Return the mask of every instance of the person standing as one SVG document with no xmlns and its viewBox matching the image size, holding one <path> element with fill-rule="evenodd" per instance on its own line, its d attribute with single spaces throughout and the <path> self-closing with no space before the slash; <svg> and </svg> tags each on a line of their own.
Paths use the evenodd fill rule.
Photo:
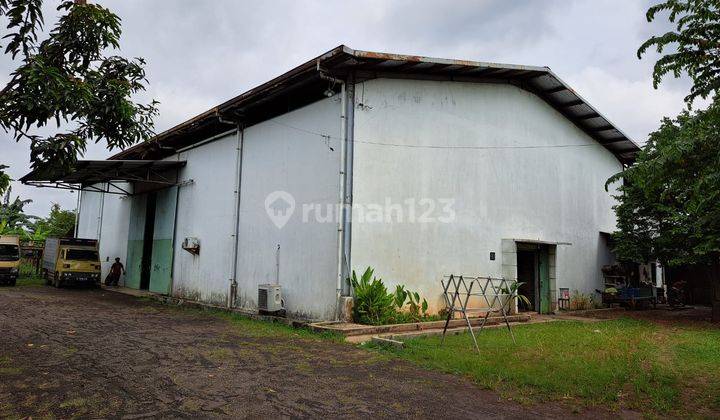
<svg viewBox="0 0 720 420">
<path fill-rule="evenodd" d="M 120 261 L 120 258 L 115 258 L 115 263 L 111 266 L 110 271 L 105 281 L 106 285 L 118 286 L 118 283 L 121 275 L 127 274 L 123 265 Z"/>
</svg>

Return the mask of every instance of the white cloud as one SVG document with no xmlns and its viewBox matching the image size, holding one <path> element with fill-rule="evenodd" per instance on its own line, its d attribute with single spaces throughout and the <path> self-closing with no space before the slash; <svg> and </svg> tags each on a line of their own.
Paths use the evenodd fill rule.
<svg viewBox="0 0 720 420">
<path fill-rule="evenodd" d="M 571 85 L 587 100 L 614 123 L 618 125 L 629 136 L 638 143 L 643 144 L 647 140 L 647 135 L 658 127 L 662 118 L 666 116 L 676 116 L 684 107 L 683 99 L 686 94 L 686 90 L 674 89 L 661 85 L 658 90 L 652 89 L 650 80 L 633 81 L 625 79 L 604 69 L 593 67 L 588 67 L 575 74 L 569 75 L 566 81 Z"/>
</svg>

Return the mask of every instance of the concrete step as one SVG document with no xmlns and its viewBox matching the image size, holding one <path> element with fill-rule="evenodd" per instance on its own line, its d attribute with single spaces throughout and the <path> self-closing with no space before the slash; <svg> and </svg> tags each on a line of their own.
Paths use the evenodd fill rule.
<svg viewBox="0 0 720 420">
<path fill-rule="evenodd" d="M 318 332 L 329 331 L 343 335 L 347 337 L 362 335 L 375 335 L 430 330 L 444 328 L 445 320 L 437 321 L 373 326 L 352 323 L 324 322 L 310 323 L 309 327 Z M 508 315 L 509 322 L 528 322 L 532 317 L 527 314 Z M 463 319 L 454 319 L 450 321 L 449 328 L 467 328 L 467 322 Z M 488 318 L 486 325 L 492 325 L 504 322 L 502 316 L 492 316 Z M 472 326 L 479 326 L 482 322 L 482 318 L 471 318 L 470 321 Z"/>
<path fill-rule="evenodd" d="M 442 335 L 443 331 L 442 327 L 438 328 L 431 328 L 414 331 L 399 332 L 379 334 L 370 334 L 346 336 L 346 341 L 352 343 L 359 344 L 370 341 L 376 338 L 401 342 L 410 339 L 420 337 Z M 513 328 L 524 325 L 559 321 L 558 319 L 548 318 L 544 318 L 538 319 L 533 318 L 523 321 L 510 321 L 511 328 Z M 468 332 L 467 325 L 465 325 L 448 328 L 446 335 L 455 335 Z M 495 322 L 494 323 L 485 325 L 484 329 L 506 328 L 506 324 Z M 473 325 L 473 331 L 477 334 L 480 329 L 478 325 Z"/>
</svg>

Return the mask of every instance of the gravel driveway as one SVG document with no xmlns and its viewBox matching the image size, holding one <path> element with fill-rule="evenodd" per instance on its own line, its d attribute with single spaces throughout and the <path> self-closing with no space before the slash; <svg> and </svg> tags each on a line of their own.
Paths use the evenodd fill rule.
<svg viewBox="0 0 720 420">
<path fill-rule="evenodd" d="M 134 418 L 157 417 L 364 417 L 479 418 L 568 417 L 569 410 L 553 403 L 530 406 L 501 400 L 497 394 L 479 388 L 462 378 L 430 371 L 346 344 L 297 333 L 285 328 L 251 322 L 232 322 L 219 316 L 192 310 L 172 308 L 121 294 L 102 290 L 71 290 L 29 286 L 0 289 L 0 417 L 80 416 Z M 595 416 L 608 413 L 584 413 Z"/>
</svg>

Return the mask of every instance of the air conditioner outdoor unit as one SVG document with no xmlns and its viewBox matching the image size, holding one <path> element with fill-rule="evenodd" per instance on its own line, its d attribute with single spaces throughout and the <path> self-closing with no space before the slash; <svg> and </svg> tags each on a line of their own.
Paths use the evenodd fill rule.
<svg viewBox="0 0 720 420">
<path fill-rule="evenodd" d="M 284 307 L 280 285 L 274 284 L 262 284 L 258 286 L 258 307 L 260 312 L 274 313 L 284 311 Z"/>
<path fill-rule="evenodd" d="M 182 241 L 181 247 L 185 250 L 195 255 L 199 255 L 200 249 L 200 242 L 198 238 L 194 237 L 187 237 Z"/>
</svg>

